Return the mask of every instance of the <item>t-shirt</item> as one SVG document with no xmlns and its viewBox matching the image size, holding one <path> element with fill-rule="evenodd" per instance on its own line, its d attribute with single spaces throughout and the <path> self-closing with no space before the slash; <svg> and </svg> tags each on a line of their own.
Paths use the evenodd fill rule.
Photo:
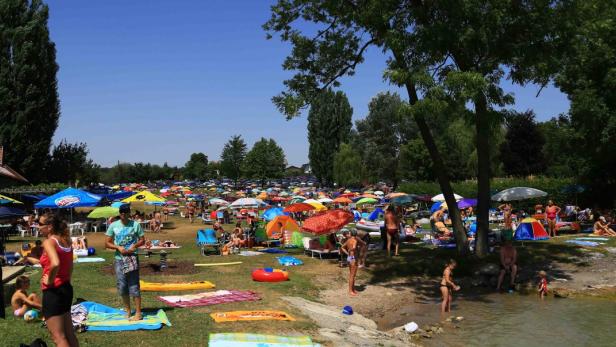
<svg viewBox="0 0 616 347">
<path fill-rule="evenodd" d="M 129 220 L 127 225 L 124 225 L 121 220 L 119 220 L 112 223 L 108 228 L 106 232 L 106 235 L 113 238 L 115 245 L 127 248 L 131 247 L 134 244 L 142 237 L 144 236 L 144 232 L 140 224 L 132 220 Z M 116 249 L 115 256 L 116 259 L 122 259 L 120 252 Z"/>
</svg>

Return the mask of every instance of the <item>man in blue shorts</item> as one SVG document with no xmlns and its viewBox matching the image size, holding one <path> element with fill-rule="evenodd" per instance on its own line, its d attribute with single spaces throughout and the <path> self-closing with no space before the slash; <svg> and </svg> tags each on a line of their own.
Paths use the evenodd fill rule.
<svg viewBox="0 0 616 347">
<path fill-rule="evenodd" d="M 119 209 L 120 215 L 120 219 L 109 225 L 106 234 L 106 248 L 115 250 L 115 258 L 114 265 L 117 282 L 118 291 L 122 298 L 127 317 L 131 320 L 142 320 L 139 278 L 139 264 L 136 252 L 139 247 L 145 244 L 145 239 L 143 230 L 139 223 L 130 219 L 130 205 L 122 205 Z M 131 296 L 133 298 L 135 307 L 135 315 L 130 317 L 131 312 L 130 301 Z"/>
</svg>

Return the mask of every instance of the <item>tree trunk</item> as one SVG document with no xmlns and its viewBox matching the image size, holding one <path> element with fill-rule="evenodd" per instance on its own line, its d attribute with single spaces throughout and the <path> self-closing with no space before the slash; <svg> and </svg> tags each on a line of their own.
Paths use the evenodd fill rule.
<svg viewBox="0 0 616 347">
<path fill-rule="evenodd" d="M 4 295 L 4 284 L 2 283 L 0 287 L 0 297 L 2 300 L 2 306 L 0 312 L 0 318 L 4 319 L 5 318 Z M 2 272 L 2 267 L 0 264 L 0 280 L 1 280 L 3 275 Z M 0 251 L 3 251 L 3 247 L 0 247 Z"/>
<path fill-rule="evenodd" d="M 485 96 L 482 95 L 475 100 L 476 123 L 476 139 L 478 166 L 477 179 L 478 177 L 478 194 L 477 217 L 476 249 L 476 253 L 480 258 L 485 257 L 488 253 L 489 214 L 490 200 L 490 178 L 491 174 L 490 165 L 490 150 L 489 146 L 490 128 L 490 123 Z"/>
<path fill-rule="evenodd" d="M 467 238 L 466 231 L 463 225 L 457 204 L 448 174 L 439 151 L 424 116 L 419 114 L 414 114 L 414 119 L 418 126 L 422 138 L 427 148 L 433 163 L 438 182 L 448 207 L 450 219 L 451 219 L 458 252 L 461 256 L 467 253 Z M 406 87 L 411 105 L 417 102 L 418 98 L 415 86 L 410 83 L 406 83 Z"/>
</svg>

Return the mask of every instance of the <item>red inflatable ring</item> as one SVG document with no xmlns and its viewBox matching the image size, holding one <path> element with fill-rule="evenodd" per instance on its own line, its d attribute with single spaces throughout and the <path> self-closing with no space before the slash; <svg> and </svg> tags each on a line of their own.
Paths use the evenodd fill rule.
<svg viewBox="0 0 616 347">
<path fill-rule="evenodd" d="M 267 271 L 264 269 L 257 269 L 252 272 L 252 277 L 254 281 L 265 282 L 278 282 L 285 281 L 289 279 L 288 272 L 282 270 L 276 269 L 271 270 L 273 271 Z"/>
</svg>

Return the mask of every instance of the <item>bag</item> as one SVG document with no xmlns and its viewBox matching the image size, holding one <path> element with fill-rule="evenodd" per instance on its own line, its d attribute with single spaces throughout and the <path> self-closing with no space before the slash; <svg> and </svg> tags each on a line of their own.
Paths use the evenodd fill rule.
<svg viewBox="0 0 616 347">
<path fill-rule="evenodd" d="M 19 347 L 48 347 L 48 346 L 41 338 L 37 338 L 30 344 L 28 345 L 23 343 L 19 345 L 21 346 Z"/>
<path fill-rule="evenodd" d="M 139 266 L 138 261 L 138 259 L 136 255 L 129 255 L 127 256 L 122 256 L 123 270 L 125 274 L 130 272 L 133 271 L 138 270 Z"/>
</svg>

